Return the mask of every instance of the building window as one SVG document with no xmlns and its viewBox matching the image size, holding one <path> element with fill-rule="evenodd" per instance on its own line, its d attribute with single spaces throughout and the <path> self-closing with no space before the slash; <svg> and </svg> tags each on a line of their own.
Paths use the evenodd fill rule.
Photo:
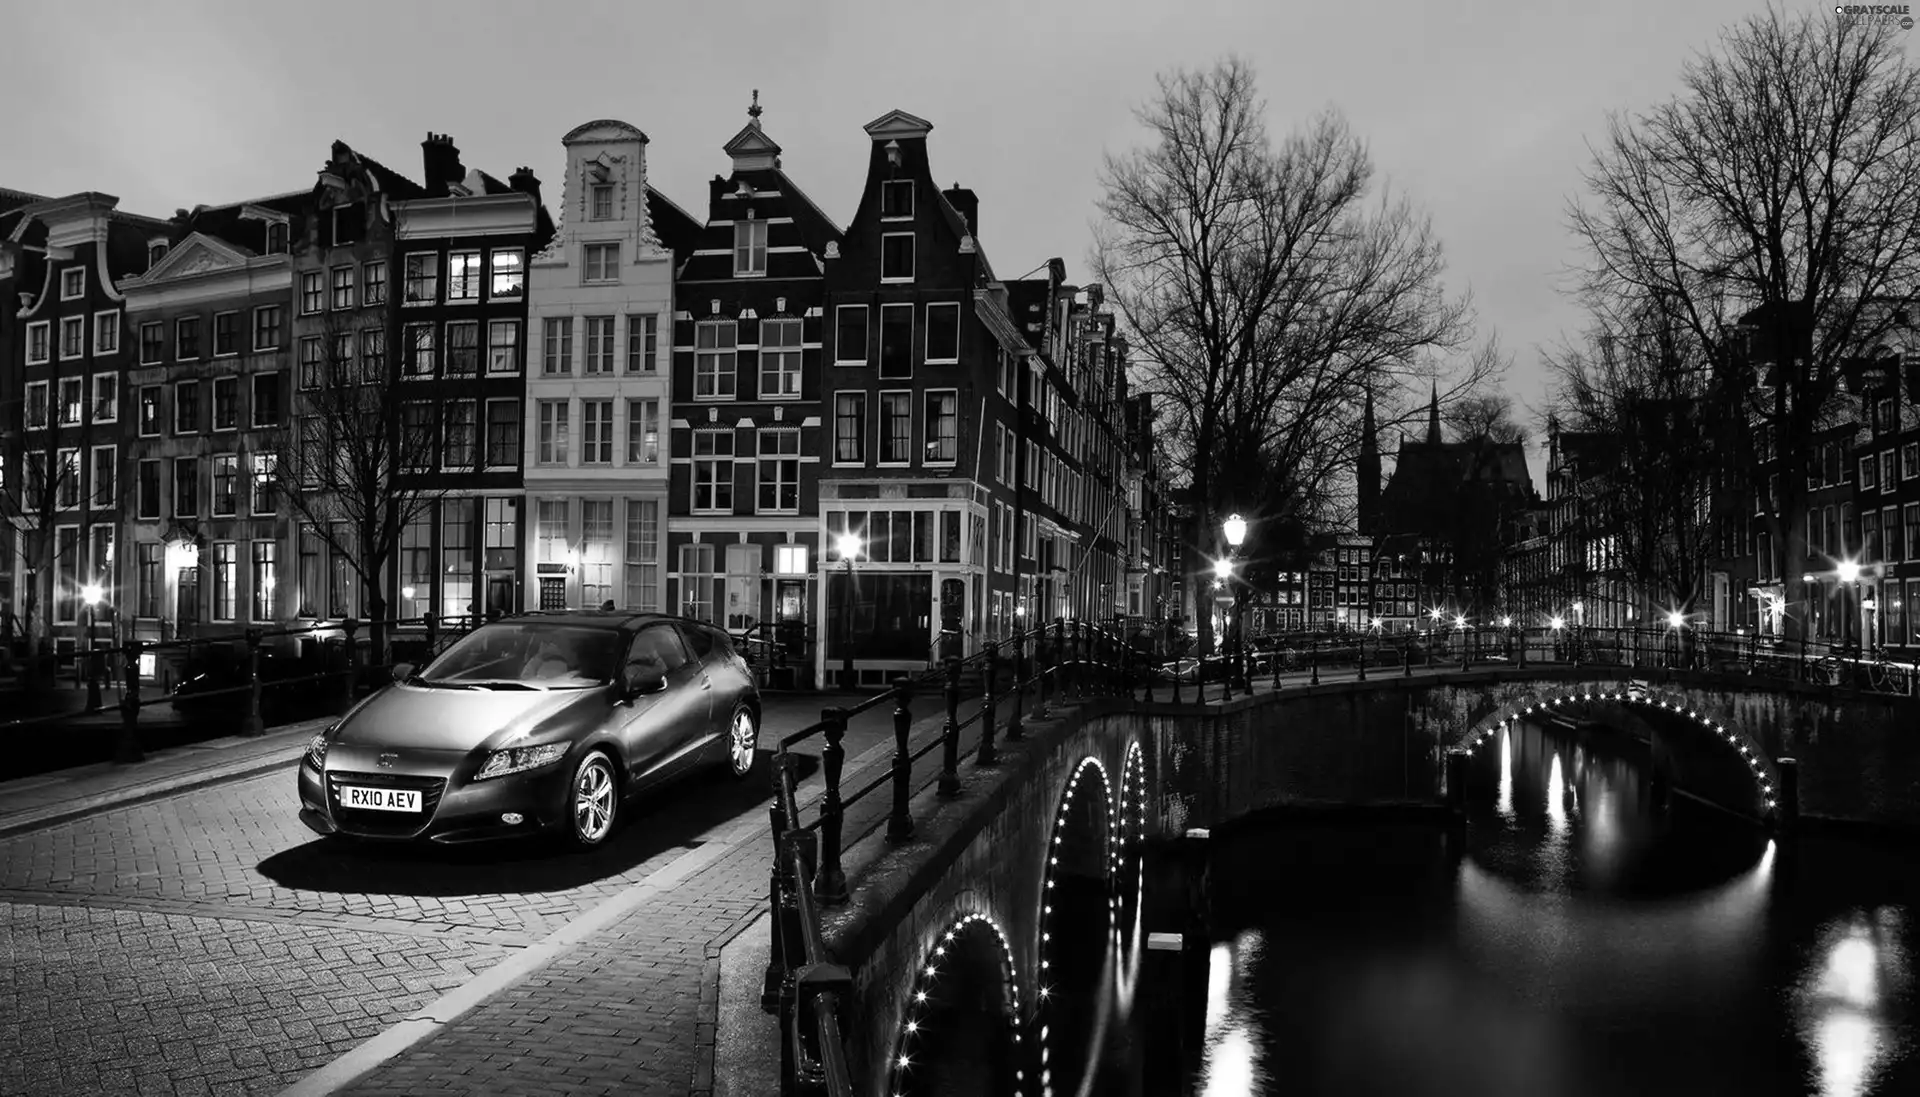
<svg viewBox="0 0 1920 1097">
<path fill-rule="evenodd" d="M 179 435 L 197 433 L 200 429 L 200 418 L 198 413 L 200 409 L 199 381 L 177 381 L 174 388 L 174 434 Z"/>
<path fill-rule="evenodd" d="M 798 319 L 764 320 L 760 326 L 760 399 L 795 398 L 801 396 L 801 349 L 802 321 Z"/>
<path fill-rule="evenodd" d="M 92 451 L 92 506 L 98 510 L 115 506 L 117 461 L 115 445 L 95 446 Z"/>
<path fill-rule="evenodd" d="M 446 324 L 447 343 L 445 365 L 445 373 L 449 376 L 471 376 L 477 373 L 479 364 L 479 321 L 457 321 Z"/>
<path fill-rule="evenodd" d="M 569 405 L 567 400 L 542 400 L 538 405 L 537 463 L 545 465 L 565 464 L 568 458 L 569 446 Z"/>
<path fill-rule="evenodd" d="M 234 621 L 236 614 L 237 558 L 237 545 L 232 542 L 217 542 L 213 547 L 213 595 L 212 620 L 219 622 Z"/>
<path fill-rule="evenodd" d="M 881 306 L 881 323 L 878 376 L 884 379 L 905 379 L 912 377 L 912 354 L 914 306 L 910 304 L 887 304 Z"/>
<path fill-rule="evenodd" d="M 765 276 L 767 269 L 767 222 L 749 219 L 736 221 L 734 225 L 734 273 L 736 277 Z"/>
<path fill-rule="evenodd" d="M 659 581 L 659 500 L 630 498 L 626 501 L 624 603 L 628 610 L 658 611 L 660 598 Z"/>
<path fill-rule="evenodd" d="M 354 243 L 365 220 L 365 206 L 359 202 L 347 205 L 334 207 L 330 211 L 331 242 L 333 246 L 344 246 Z"/>
<path fill-rule="evenodd" d="M 758 487 L 757 512 L 764 514 L 798 514 L 799 507 L 800 431 L 790 429 L 765 429 L 758 431 Z"/>
<path fill-rule="evenodd" d="M 69 267 L 61 271 L 61 300 L 71 300 L 83 297 L 86 291 L 85 267 Z"/>
<path fill-rule="evenodd" d="M 346 310 L 354 307 L 354 284 L 355 268 L 351 265 L 331 268 L 331 308 L 335 310 Z"/>
<path fill-rule="evenodd" d="M 1899 507 L 1886 507 L 1881 514 L 1881 525 L 1884 541 L 1884 560 L 1888 562 L 1898 562 L 1905 558 L 1907 551 L 1901 523 Z"/>
<path fill-rule="evenodd" d="M 145 459 L 138 462 L 137 473 L 136 497 L 137 508 L 136 517 L 144 519 L 158 519 L 162 512 L 161 489 L 161 461 L 157 459 Z"/>
<path fill-rule="evenodd" d="M 1859 480 L 1859 488 L 1863 491 L 1876 490 L 1878 485 L 1877 476 L 1877 461 L 1872 455 L 1858 458 Z"/>
<path fill-rule="evenodd" d="M 585 336 L 585 354 L 582 371 L 586 375 L 611 375 L 614 371 L 615 338 L 614 333 L 614 316 L 589 316 L 584 318 Z"/>
<path fill-rule="evenodd" d="M 610 220 L 614 217 L 613 209 L 614 187 L 608 182 L 589 185 L 589 220 L 596 221 Z"/>
<path fill-rule="evenodd" d="M 276 566 L 277 544 L 270 540 L 256 540 L 251 543 L 250 576 L 251 604 L 251 619 L 255 621 L 271 621 L 275 618 L 273 593 L 277 582 Z"/>
<path fill-rule="evenodd" d="M 836 308 L 836 331 L 835 364 L 840 365 L 865 365 L 868 359 L 869 326 L 868 305 L 841 305 Z"/>
<path fill-rule="evenodd" d="M 435 402 L 425 400 L 410 400 L 402 403 L 400 410 L 399 439 L 400 461 L 406 472 L 425 472 L 433 467 L 435 455 L 438 451 L 436 432 L 438 415 Z"/>
<path fill-rule="evenodd" d="M 438 301 L 438 287 L 439 257 L 437 253 L 411 253 L 405 256 L 403 299 L 403 305 L 430 304 Z"/>
<path fill-rule="evenodd" d="M 237 511 L 238 459 L 237 454 L 219 454 L 212 457 L 212 515 L 217 516 L 233 516 Z"/>
<path fill-rule="evenodd" d="M 118 374 L 95 374 L 93 380 L 92 419 L 96 422 L 113 422 L 118 420 Z"/>
<path fill-rule="evenodd" d="M 255 374 L 252 379 L 251 406 L 251 421 L 254 428 L 278 427 L 282 422 L 282 413 L 278 373 Z"/>
<path fill-rule="evenodd" d="M 1909 442 L 1901 447 L 1901 458 L 1902 478 L 1908 480 L 1920 479 L 1920 442 Z"/>
<path fill-rule="evenodd" d="M 960 307 L 958 303 L 934 303 L 927 306 L 925 361 L 930 364 L 947 364 L 957 362 L 959 357 L 959 315 Z"/>
<path fill-rule="evenodd" d="M 350 332 L 337 332 L 330 336 L 328 356 L 328 375 L 329 383 L 336 386 L 346 386 L 352 383 L 355 350 L 354 334 Z"/>
<path fill-rule="evenodd" d="M 49 343 L 50 329 L 50 322 L 42 321 L 27 325 L 27 364 L 44 364 L 50 360 L 51 350 Z"/>
<path fill-rule="evenodd" d="M 311 271 L 300 274 L 300 310 L 303 315 L 311 315 L 321 312 L 324 307 L 324 273 L 319 271 Z"/>
<path fill-rule="evenodd" d="M 542 499 L 537 501 L 536 508 L 535 550 L 537 563 L 562 563 L 567 560 L 569 548 L 568 532 L 569 512 L 569 501 L 564 499 Z"/>
<path fill-rule="evenodd" d="M 843 392 L 835 393 L 835 436 L 834 463 L 858 465 L 865 463 L 865 418 L 866 392 Z"/>
<path fill-rule="evenodd" d="M 175 356 L 177 360 L 188 361 L 200 359 L 202 352 L 200 316 L 187 316 L 176 319 L 176 345 Z"/>
<path fill-rule="evenodd" d="M 334 522 L 329 525 L 328 544 L 328 575 L 329 617 L 340 618 L 357 615 L 361 583 L 347 546 L 358 548 L 359 543 L 347 522 Z"/>
<path fill-rule="evenodd" d="M 881 281 L 886 282 L 911 282 L 914 276 L 914 253 L 915 239 L 913 233 L 887 233 L 882 235 L 881 262 Z"/>
<path fill-rule="evenodd" d="M 881 392 L 880 397 L 880 442 L 879 465 L 903 465 L 911 462 L 912 411 L 911 406 L 912 396 L 911 392 Z"/>
<path fill-rule="evenodd" d="M 490 299 L 519 299 L 525 296 L 526 267 L 524 249 L 496 249 L 491 252 L 491 270 Z"/>
<path fill-rule="evenodd" d="M 271 222 L 267 227 L 266 240 L 266 254 L 287 254 L 289 250 L 290 231 L 288 223 L 281 221 Z"/>
<path fill-rule="evenodd" d="M 957 443 L 958 429 L 957 416 L 958 396 L 955 390 L 936 390 L 925 393 L 925 464 L 951 464 L 957 461 Z"/>
<path fill-rule="evenodd" d="M 400 578 L 402 603 L 399 608 L 401 615 L 412 616 L 431 610 L 434 579 L 432 538 L 433 534 L 433 515 L 430 507 L 423 506 L 401 527 L 397 557 L 398 574 Z M 413 596 L 409 599 L 406 590 L 412 588 Z"/>
<path fill-rule="evenodd" d="M 119 348 L 121 313 L 117 310 L 95 313 L 94 318 L 94 354 L 114 354 Z"/>
<path fill-rule="evenodd" d="M 614 550 L 613 529 L 613 499 L 582 499 L 581 566 L 582 606 L 589 608 L 597 608 L 611 599 L 613 591 Z"/>
<path fill-rule="evenodd" d="M 582 400 L 582 429 L 583 445 L 581 463 L 600 465 L 611 464 L 613 451 L 613 400 Z"/>
<path fill-rule="evenodd" d="M 158 436 L 161 432 L 161 385 L 148 385 L 141 388 L 138 395 L 137 428 L 140 436 Z M 45 407 L 45 388 L 42 382 L 40 397 L 40 425 L 44 425 Z M 33 407 L 31 385 L 29 391 L 29 416 Z M 29 419 L 29 426 L 36 425 Z"/>
<path fill-rule="evenodd" d="M 385 261 L 376 261 L 362 264 L 362 300 L 364 305 L 369 306 L 383 304 L 387 298 L 386 285 L 386 275 L 387 269 Z"/>
<path fill-rule="evenodd" d="M 657 464 L 659 460 L 659 401 L 655 399 L 635 399 L 627 401 L 628 415 L 628 427 L 626 463 L 630 465 Z"/>
<path fill-rule="evenodd" d="M 56 622 L 75 623 L 78 617 L 80 581 L 80 532 L 77 526 L 56 527 L 55 555 L 58 561 L 56 573 L 54 615 Z"/>
<path fill-rule="evenodd" d="M 301 389 L 316 389 L 320 386 L 323 355 L 320 337 L 315 336 L 302 337 L 299 344 L 299 381 Z"/>
<path fill-rule="evenodd" d="M 1903 509 L 1905 530 L 1905 538 L 1909 559 L 1920 560 L 1920 503 L 1907 503 Z M 1920 605 L 1915 605 L 1915 611 L 1920 613 Z"/>
<path fill-rule="evenodd" d="M 148 321 L 140 324 L 139 359 L 141 365 L 160 364 L 164 354 L 164 323 L 156 321 Z M 31 358 L 32 351 L 30 347 L 29 353 Z"/>
<path fill-rule="evenodd" d="M 543 375 L 555 376 L 571 374 L 572 317 L 546 318 L 543 322 Z"/>
<path fill-rule="evenodd" d="M 193 517 L 198 515 L 198 472 L 196 458 L 174 458 L 174 516 L 179 517 Z"/>
<path fill-rule="evenodd" d="M 63 425 L 79 424 L 82 420 L 84 408 L 84 382 L 78 377 L 62 378 L 59 384 L 59 422 Z"/>
<path fill-rule="evenodd" d="M 237 430 L 239 422 L 239 377 L 222 377 L 212 380 L 213 414 L 213 429 L 217 431 Z"/>
<path fill-rule="evenodd" d="M 257 516 L 273 515 L 277 508 L 275 496 L 275 481 L 278 465 L 278 455 L 273 453 L 255 453 L 253 457 L 252 496 L 250 500 L 250 513 Z"/>
<path fill-rule="evenodd" d="M 717 584 L 715 574 L 715 547 L 710 543 L 681 544 L 679 567 L 681 580 L 682 604 L 679 608 L 684 615 L 697 620 L 710 621 L 713 616 L 715 588 Z"/>
<path fill-rule="evenodd" d="M 475 565 L 473 537 L 475 518 L 474 499 L 467 497 L 449 497 L 441 499 L 441 612 L 453 616 L 472 616 L 475 611 L 473 581 Z"/>
<path fill-rule="evenodd" d="M 732 513 L 733 461 L 735 450 L 735 438 L 732 430 L 696 430 L 693 439 L 693 475 L 691 509 L 696 513 Z"/>
<path fill-rule="evenodd" d="M 259 351 L 278 349 L 282 344 L 282 328 L 283 324 L 282 311 L 279 306 L 262 306 L 254 309 L 254 350 Z"/>
<path fill-rule="evenodd" d="M 447 280 L 447 298 L 448 302 L 461 301 L 476 301 L 480 299 L 483 274 L 482 253 L 477 250 L 455 250 L 448 253 Z"/>
<path fill-rule="evenodd" d="M 473 400 L 455 400 L 445 404 L 445 420 L 443 438 L 443 465 L 448 468 L 465 470 L 477 466 L 477 403 Z"/>
<path fill-rule="evenodd" d="M 607 282 L 617 282 L 619 277 L 619 243 L 590 243 L 583 246 L 583 280 L 588 283 Z"/>
<path fill-rule="evenodd" d="M 628 314 L 627 319 L 627 363 L 626 368 L 628 373 L 655 373 L 658 368 L 658 339 L 657 316 L 650 314 Z"/>
<path fill-rule="evenodd" d="M 1896 450 L 1887 450 L 1880 455 L 1880 477 L 1881 487 L 1883 491 L 1891 492 L 1897 490 L 1899 481 Z"/>
<path fill-rule="evenodd" d="M 885 181 L 881 185 L 881 217 L 885 219 L 910 219 L 914 213 L 914 184 L 912 180 Z"/>
<path fill-rule="evenodd" d="M 737 324 L 734 320 L 701 321 L 696 326 L 695 375 L 694 395 L 696 399 L 734 399 L 736 391 L 736 362 Z"/>
<path fill-rule="evenodd" d="M 411 323 L 405 326 L 405 375 L 409 378 L 428 378 L 433 375 L 435 363 L 435 326 L 431 323 Z"/>
<path fill-rule="evenodd" d="M 136 545 L 137 560 L 135 613 L 137 617 L 153 619 L 160 616 L 161 571 L 163 558 L 163 546 L 157 542 L 141 542 Z"/>
<path fill-rule="evenodd" d="M 518 466 L 520 459 L 520 413 L 518 400 L 508 399 L 487 400 L 486 447 L 486 463 L 488 468 L 512 468 Z"/>
<path fill-rule="evenodd" d="M 363 384 L 380 384 L 388 381 L 388 370 L 385 364 L 386 329 L 377 327 L 364 328 L 360 333 L 361 367 L 361 380 Z"/>
<path fill-rule="evenodd" d="M 491 375 L 518 373 L 520 368 L 519 349 L 520 322 L 516 320 L 494 320 L 489 322 L 487 372 Z"/>
</svg>

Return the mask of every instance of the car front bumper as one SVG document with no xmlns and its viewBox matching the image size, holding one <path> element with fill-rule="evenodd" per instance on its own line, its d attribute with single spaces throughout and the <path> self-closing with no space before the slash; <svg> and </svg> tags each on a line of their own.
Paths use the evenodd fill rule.
<svg viewBox="0 0 1920 1097">
<path fill-rule="evenodd" d="M 330 752 L 324 772 L 308 756 L 302 759 L 298 779 L 301 821 L 316 833 L 386 841 L 423 841 L 444 844 L 484 841 L 530 835 L 565 821 L 571 756 L 539 769 L 478 782 L 465 779 L 472 765 L 463 755 L 457 764 L 434 766 L 429 759 L 408 759 L 388 770 L 350 756 L 337 758 Z M 422 811 L 406 813 L 342 808 L 339 798 L 342 785 L 410 789 L 422 792 Z M 519 823 L 505 823 L 503 816 L 510 813 L 522 816 Z"/>
</svg>

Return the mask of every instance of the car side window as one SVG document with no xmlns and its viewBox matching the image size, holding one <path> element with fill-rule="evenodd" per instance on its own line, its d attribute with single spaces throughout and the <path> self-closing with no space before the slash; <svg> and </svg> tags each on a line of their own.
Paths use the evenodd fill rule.
<svg viewBox="0 0 1920 1097">
<path fill-rule="evenodd" d="M 676 631 L 669 626 L 656 625 L 642 629 L 635 637 L 629 651 L 626 663 L 628 667 L 643 666 L 657 667 L 662 674 L 670 676 L 691 661 Z"/>
<path fill-rule="evenodd" d="M 684 625 L 682 630 L 697 660 L 706 661 L 712 653 L 714 642 L 712 633 L 706 629 L 697 625 Z"/>
</svg>

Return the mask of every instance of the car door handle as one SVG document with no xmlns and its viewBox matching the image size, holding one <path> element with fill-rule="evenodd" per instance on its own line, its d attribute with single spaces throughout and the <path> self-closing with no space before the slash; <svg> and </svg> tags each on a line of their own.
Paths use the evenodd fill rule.
<svg viewBox="0 0 1920 1097">
<path fill-rule="evenodd" d="M 704 690 L 711 690 L 711 681 L 709 677 L 703 674 L 700 688 Z"/>
</svg>

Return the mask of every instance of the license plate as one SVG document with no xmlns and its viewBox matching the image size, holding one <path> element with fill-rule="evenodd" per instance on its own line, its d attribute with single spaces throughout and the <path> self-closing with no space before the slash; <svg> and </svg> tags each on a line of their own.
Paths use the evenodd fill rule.
<svg viewBox="0 0 1920 1097">
<path fill-rule="evenodd" d="M 417 812 L 421 810 L 421 793 L 417 790 L 344 786 L 340 790 L 340 805 L 346 808 L 402 812 Z"/>
</svg>

